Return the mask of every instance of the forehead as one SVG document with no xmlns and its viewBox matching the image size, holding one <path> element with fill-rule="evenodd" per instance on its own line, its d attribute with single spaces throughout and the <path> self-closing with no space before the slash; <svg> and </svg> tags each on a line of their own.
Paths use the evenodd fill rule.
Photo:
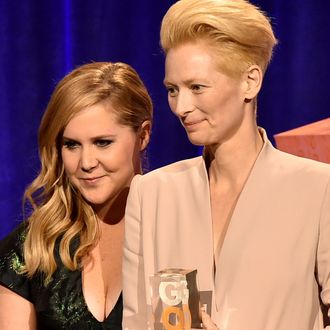
<svg viewBox="0 0 330 330">
<path fill-rule="evenodd" d="M 73 116 L 69 121 L 64 130 L 64 134 L 68 134 L 72 133 L 76 134 L 89 133 L 93 132 L 102 131 L 106 132 L 111 128 L 112 130 L 117 127 L 121 126 L 119 123 L 115 114 L 116 113 L 111 104 L 98 103 L 98 104 L 84 108 Z"/>
<path fill-rule="evenodd" d="M 192 43 L 185 43 L 169 50 L 166 57 L 165 66 L 165 80 L 177 79 L 181 79 L 208 78 L 211 71 L 219 71 L 218 62 L 216 57 L 211 47 L 204 43 Z"/>
</svg>

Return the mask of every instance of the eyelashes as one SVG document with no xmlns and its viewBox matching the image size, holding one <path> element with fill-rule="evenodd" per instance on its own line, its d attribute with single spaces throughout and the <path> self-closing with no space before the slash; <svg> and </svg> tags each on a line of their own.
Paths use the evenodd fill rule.
<svg viewBox="0 0 330 330">
<path fill-rule="evenodd" d="M 64 140 L 62 144 L 64 147 L 70 150 L 76 149 L 79 145 L 76 141 L 72 140 Z"/>
<path fill-rule="evenodd" d="M 109 139 L 99 139 L 95 141 L 94 144 L 98 146 L 98 147 L 105 148 L 111 145 L 114 141 Z"/>
<path fill-rule="evenodd" d="M 175 96 L 179 93 L 178 92 L 176 88 L 171 86 L 167 86 L 166 88 L 169 95 L 171 96 Z"/>
<path fill-rule="evenodd" d="M 76 149 L 81 146 L 81 145 L 82 144 L 77 141 L 69 139 L 63 139 L 63 144 L 62 142 L 63 147 L 69 150 L 73 150 Z M 110 146 L 114 141 L 115 140 L 109 139 L 96 139 L 93 143 L 96 147 L 101 148 L 106 148 Z"/>
<path fill-rule="evenodd" d="M 189 87 L 189 88 L 194 94 L 198 94 L 202 93 L 207 86 L 206 85 L 198 84 L 191 84 Z M 177 87 L 169 85 L 170 86 L 166 86 L 167 91 L 169 96 L 174 97 L 178 96 L 179 92 L 179 90 Z"/>
</svg>

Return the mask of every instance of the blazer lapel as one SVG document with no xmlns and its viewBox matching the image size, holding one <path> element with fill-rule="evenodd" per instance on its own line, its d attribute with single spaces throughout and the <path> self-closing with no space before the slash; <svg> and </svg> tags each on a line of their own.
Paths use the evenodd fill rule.
<svg viewBox="0 0 330 330">
<path fill-rule="evenodd" d="M 217 258 L 217 267 L 215 275 L 215 299 L 217 311 L 220 309 L 221 302 L 226 301 L 225 297 L 226 283 L 231 281 L 230 276 L 230 272 L 227 272 L 227 267 L 234 263 L 235 263 L 235 253 L 240 253 L 240 248 L 238 247 L 248 234 L 250 228 L 253 224 L 253 220 L 255 219 L 255 211 L 258 207 L 261 197 L 268 193 L 268 186 L 266 182 L 269 174 L 269 167 L 274 149 L 267 137 L 265 131 L 261 128 L 261 133 L 265 142 L 256 160 L 247 180 L 239 197 L 232 215 L 223 243 L 221 250 Z M 233 269 L 234 267 L 228 267 Z"/>
</svg>

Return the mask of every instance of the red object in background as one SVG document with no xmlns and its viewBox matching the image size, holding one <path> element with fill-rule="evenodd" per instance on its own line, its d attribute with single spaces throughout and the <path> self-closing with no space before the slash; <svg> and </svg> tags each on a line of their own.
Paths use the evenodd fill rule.
<svg viewBox="0 0 330 330">
<path fill-rule="evenodd" d="M 295 155 L 320 161 L 330 163 L 330 118 L 329 118 L 316 122 L 294 129 L 274 135 L 276 146 L 278 149 Z"/>
</svg>

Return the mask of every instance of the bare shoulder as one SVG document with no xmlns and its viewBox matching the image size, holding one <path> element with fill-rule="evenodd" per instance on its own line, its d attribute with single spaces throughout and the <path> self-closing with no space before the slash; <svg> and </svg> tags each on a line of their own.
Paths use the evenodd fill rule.
<svg viewBox="0 0 330 330">
<path fill-rule="evenodd" d="M 0 285 L 0 329 L 5 330 L 22 330 L 20 329 L 35 330 L 36 328 L 36 317 L 34 308 L 33 304 L 24 298 L 20 296 L 4 286 Z"/>
</svg>

